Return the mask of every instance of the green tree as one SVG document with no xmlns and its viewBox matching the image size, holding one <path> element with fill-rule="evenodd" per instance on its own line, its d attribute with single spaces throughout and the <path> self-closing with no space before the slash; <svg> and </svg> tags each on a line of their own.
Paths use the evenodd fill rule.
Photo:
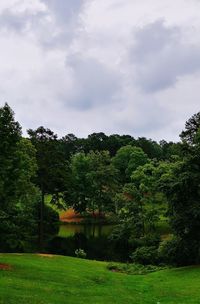
<svg viewBox="0 0 200 304">
<path fill-rule="evenodd" d="M 199 231 L 200 227 L 200 203 L 199 205 L 200 197 L 199 191 L 200 169 L 200 163 L 199 152 L 198 155 L 192 155 L 182 160 L 172 164 L 168 173 L 162 176 L 160 180 L 160 185 L 167 195 L 169 203 L 169 213 L 171 225 L 178 242 L 176 242 L 176 248 L 173 259 L 177 264 L 183 264 L 200 263 L 200 257 L 199 253 L 200 241 Z M 179 255 L 177 250 L 180 250 Z"/>
<path fill-rule="evenodd" d="M 65 157 L 65 159 L 70 160 L 71 156 L 76 153 L 80 151 L 78 150 L 81 150 L 80 139 L 79 139 L 73 134 L 67 134 L 66 136 L 62 137 L 59 141 L 59 145 L 61 150 Z"/>
<path fill-rule="evenodd" d="M 187 121 L 186 120 L 185 128 L 180 135 L 181 139 L 189 144 L 193 144 L 195 140 L 196 135 L 200 128 L 200 112 L 199 112 L 195 114 Z"/>
<path fill-rule="evenodd" d="M 183 146 L 181 142 L 176 142 L 178 143 L 171 142 L 173 141 L 168 142 L 164 140 L 161 140 L 159 143 L 162 150 L 162 159 L 165 160 L 172 160 L 172 157 L 176 155 L 182 157 L 183 155 L 182 146 Z"/>
<path fill-rule="evenodd" d="M 130 179 L 137 189 L 140 195 L 140 198 L 142 202 L 144 207 L 144 211 L 145 225 L 146 229 L 151 232 L 155 230 L 155 226 L 159 219 L 159 216 L 166 216 L 168 208 L 168 202 L 165 193 L 160 189 L 160 185 L 159 183 L 162 176 L 168 172 L 169 168 L 169 163 L 164 161 L 160 162 L 151 161 L 150 163 L 144 165 L 137 168 L 133 173 Z"/>
<path fill-rule="evenodd" d="M 116 155 L 113 159 L 113 163 L 116 168 L 119 172 L 121 182 L 124 183 L 130 182 L 130 178 L 133 171 L 135 171 L 138 167 L 143 165 L 149 162 L 149 160 L 147 156 L 143 151 L 141 148 L 135 147 L 129 145 L 121 148 L 117 151 Z"/>
<path fill-rule="evenodd" d="M 144 137 L 139 137 L 136 142 L 136 146 L 140 147 L 147 155 L 150 159 L 158 159 L 158 160 L 162 158 L 162 150 L 160 146 L 157 142 L 150 139 L 148 139 Z"/>
<path fill-rule="evenodd" d="M 84 150 L 87 154 L 88 153 L 91 151 L 102 151 L 106 149 L 106 146 L 107 136 L 102 132 L 98 133 L 94 133 L 90 134 L 86 140 L 85 139 Z"/>
<path fill-rule="evenodd" d="M 19 175 L 19 172 L 15 170 L 15 162 L 17 162 L 16 155 L 17 150 L 17 146 L 21 138 L 21 128 L 18 122 L 15 122 L 14 118 L 14 114 L 10 107 L 6 103 L 4 107 L 0 108 L 0 161 L 0 192 L 1 206 L 3 209 L 7 203 L 11 200 L 12 196 L 16 189 L 15 182 Z"/>
<path fill-rule="evenodd" d="M 118 208 L 118 218 L 119 222 L 114 231 L 111 237 L 118 240 L 124 240 L 131 243 L 134 239 L 140 239 L 144 234 L 144 215 L 142 202 L 140 198 L 140 194 L 135 186 L 131 183 L 124 186 L 121 192 L 116 194 L 115 198 L 115 202 Z"/>
<path fill-rule="evenodd" d="M 89 180 L 90 188 L 90 199 L 89 197 L 90 205 L 90 209 L 94 210 L 95 209 L 99 210 L 99 215 L 103 210 L 103 212 L 110 211 L 115 211 L 113 200 L 118 185 L 117 180 L 117 172 L 111 161 L 110 155 L 108 151 L 103 151 L 101 152 L 95 152 L 97 153 L 92 152 L 88 154 L 90 165 L 90 170 L 87 175 Z"/>
<path fill-rule="evenodd" d="M 184 157 L 169 164 L 168 172 L 161 176 L 159 183 L 161 188 L 167 195 L 169 203 L 169 213 L 171 224 L 175 238 L 172 242 L 166 245 L 167 251 L 172 253 L 171 254 L 170 260 L 180 265 L 186 265 L 200 262 L 200 255 L 199 251 L 200 245 L 200 236 L 199 232 L 200 228 L 200 193 L 199 189 L 200 185 L 199 181 L 200 179 L 200 128 L 199 130 L 200 122 L 200 114 L 198 113 L 190 118 L 186 123 L 185 130 L 180 134 L 183 142 L 182 148 Z"/>
<path fill-rule="evenodd" d="M 26 250 L 32 246 L 36 236 L 35 231 L 37 231 L 37 216 L 34 215 L 35 207 L 37 203 L 38 191 L 32 181 L 36 171 L 36 165 L 35 152 L 34 148 L 29 141 L 22 138 L 21 135 L 21 128 L 18 122 L 14 121 L 14 113 L 6 103 L 4 107 L 0 108 L 0 219 L 0 233 L 1 237 L 0 246 L 2 250 Z"/>
<path fill-rule="evenodd" d="M 44 225 L 45 195 L 50 194 L 52 195 L 52 202 L 60 207 L 62 204 L 60 200 L 62 196 L 61 194 L 65 191 L 67 185 L 68 173 L 68 164 L 66 156 L 61 146 L 61 142 L 58 141 L 56 134 L 49 129 L 45 129 L 44 127 L 40 127 L 35 130 L 29 129 L 28 132 L 30 139 L 36 150 L 36 154 L 37 164 L 38 168 L 36 178 L 36 183 L 40 189 L 41 193 L 40 206 L 40 219 L 39 240 L 40 246 L 42 250 L 44 239 Z"/>
<path fill-rule="evenodd" d="M 75 211 L 80 212 L 82 212 L 86 210 L 88 203 L 90 187 L 91 186 L 87 175 L 90 169 L 90 165 L 88 156 L 83 152 L 81 152 L 76 154 L 71 157 L 70 168 L 70 180 L 69 185 L 65 192 L 64 197 L 65 200 L 69 206 L 73 207 Z"/>
<path fill-rule="evenodd" d="M 100 214 L 102 210 L 103 211 L 113 210 L 114 206 L 112 203 L 112 198 L 114 195 L 114 190 L 116 186 L 116 170 L 112 164 L 111 159 L 109 153 L 105 151 L 99 152 L 95 152 L 91 151 L 90 153 L 86 154 L 82 152 L 76 154 L 72 156 L 70 168 L 71 170 L 71 183 L 69 186 L 65 199 L 76 211 L 81 212 L 85 211 L 86 209 L 93 212 L 98 209 Z"/>
</svg>

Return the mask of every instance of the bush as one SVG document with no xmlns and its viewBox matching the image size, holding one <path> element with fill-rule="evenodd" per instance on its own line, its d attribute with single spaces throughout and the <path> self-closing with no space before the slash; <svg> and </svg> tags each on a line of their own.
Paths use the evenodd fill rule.
<svg viewBox="0 0 200 304">
<path fill-rule="evenodd" d="M 144 265 L 154 265 L 158 263 L 158 251 L 156 247 L 154 246 L 146 247 L 148 246 L 144 246 L 136 249 L 130 257 L 133 261 L 134 263 L 138 263 Z"/>
<path fill-rule="evenodd" d="M 140 247 L 149 247 L 153 246 L 157 248 L 158 248 L 161 240 L 160 235 L 159 235 L 155 233 L 153 234 L 148 234 L 142 237 L 138 238 L 133 237 L 129 239 L 129 243 L 132 247 L 133 248 L 132 252 L 133 251 Z"/>
<path fill-rule="evenodd" d="M 143 246 L 147 247 L 151 247 L 153 246 L 157 248 L 158 248 L 158 247 L 160 243 L 161 239 L 160 235 L 159 235 L 155 233 L 153 234 L 149 234 L 142 238 L 144 246 L 143 244 Z"/>
<path fill-rule="evenodd" d="M 76 257 L 84 259 L 85 257 L 86 259 L 86 254 L 84 250 L 79 248 L 80 249 L 76 249 L 75 252 Z"/>
<path fill-rule="evenodd" d="M 176 264 L 176 258 L 178 243 L 176 238 L 172 238 L 174 239 L 163 241 L 161 244 L 158 250 L 158 255 L 159 253 L 160 259 L 164 262 L 165 262 L 169 264 Z"/>
<path fill-rule="evenodd" d="M 165 268 L 166 267 L 160 267 L 152 265 L 146 265 L 146 266 L 138 264 L 130 264 L 114 263 L 110 263 L 107 265 L 107 269 L 114 272 L 118 272 L 135 275 L 142 275 L 153 272 L 161 270 Z"/>
<path fill-rule="evenodd" d="M 199 264 L 200 260 L 199 249 L 199 243 L 192 240 L 186 239 L 182 239 L 178 237 L 174 237 L 173 239 L 166 241 L 162 242 L 160 246 L 158 251 L 160 259 L 165 263 L 178 266 L 185 266 L 193 264 Z"/>
</svg>

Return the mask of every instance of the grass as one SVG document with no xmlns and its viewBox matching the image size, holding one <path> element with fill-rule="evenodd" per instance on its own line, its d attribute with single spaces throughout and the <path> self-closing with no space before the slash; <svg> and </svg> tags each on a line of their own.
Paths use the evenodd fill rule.
<svg viewBox="0 0 200 304">
<path fill-rule="evenodd" d="M 192 267 L 176 269 L 169 269 L 156 272 L 145 275 L 128 275 L 120 273 L 112 272 L 107 269 L 107 263 L 94 261 L 84 260 L 68 257 L 57 256 L 49 257 L 36 255 L 0 254 L 0 263 L 5 263 L 10 265 L 12 269 L 0 270 L 0 304 L 53 304 L 99 304 L 145 304 L 149 303 L 154 304 L 158 303 L 162 304 L 166 303 L 171 304 L 195 304 L 200 303 L 200 267 Z"/>
</svg>

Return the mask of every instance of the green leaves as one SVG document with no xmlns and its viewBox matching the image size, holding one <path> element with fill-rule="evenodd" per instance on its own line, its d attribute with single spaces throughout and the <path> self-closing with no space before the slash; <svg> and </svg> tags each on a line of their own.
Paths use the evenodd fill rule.
<svg viewBox="0 0 200 304">
<path fill-rule="evenodd" d="M 21 137 L 21 128 L 18 122 L 15 122 L 13 112 L 7 104 L 0 109 L 0 220 L 0 250 L 10 250 L 12 243 L 12 249 L 13 249 L 32 240 L 33 231 L 37 229 L 37 217 L 35 211 L 35 207 L 38 190 L 33 184 L 32 179 L 36 172 L 36 167 L 35 150 L 30 141 Z"/>
<path fill-rule="evenodd" d="M 114 191 L 116 191 L 117 184 L 116 175 L 116 170 L 112 164 L 110 156 L 107 151 L 95 152 L 91 151 L 91 152 L 87 154 L 83 153 L 78 153 L 74 155 L 71 159 L 70 169 L 71 169 L 69 190 L 66 193 L 66 199 L 69 203 L 76 210 L 80 212 L 87 210 L 94 211 L 98 209 L 99 212 L 104 211 L 110 211 L 114 209 L 114 205 L 112 202 L 112 198 L 114 195 Z"/>
<path fill-rule="evenodd" d="M 134 147 L 130 145 L 122 147 L 118 150 L 116 156 L 114 157 L 112 161 L 115 167 L 119 172 L 119 177 L 122 183 L 129 182 L 130 180 L 131 175 L 138 167 L 143 165 L 149 162 L 149 160 L 147 156 L 143 151 L 141 148 L 135 147 Z"/>
</svg>

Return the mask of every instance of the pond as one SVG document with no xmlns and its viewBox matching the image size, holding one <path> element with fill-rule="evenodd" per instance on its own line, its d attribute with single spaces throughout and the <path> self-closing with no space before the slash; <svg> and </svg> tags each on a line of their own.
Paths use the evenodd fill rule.
<svg viewBox="0 0 200 304">
<path fill-rule="evenodd" d="M 49 240 L 46 249 L 49 253 L 65 255 L 71 256 L 75 256 L 75 250 L 81 248 L 86 252 L 88 259 L 121 261 L 129 259 L 129 255 L 130 249 L 128 243 L 120 243 L 113 240 L 110 237 L 115 226 L 110 224 L 89 224 L 75 223 L 77 224 L 64 223 L 59 226 L 59 231 L 57 235 Z"/>
<path fill-rule="evenodd" d="M 65 238 L 73 236 L 76 234 L 82 234 L 86 236 L 87 238 L 91 237 L 95 237 L 108 236 L 111 234 L 114 228 L 114 225 L 102 224 L 82 224 L 78 223 L 80 224 L 61 224 L 59 227 L 59 229 L 58 236 L 61 237 Z"/>
</svg>

